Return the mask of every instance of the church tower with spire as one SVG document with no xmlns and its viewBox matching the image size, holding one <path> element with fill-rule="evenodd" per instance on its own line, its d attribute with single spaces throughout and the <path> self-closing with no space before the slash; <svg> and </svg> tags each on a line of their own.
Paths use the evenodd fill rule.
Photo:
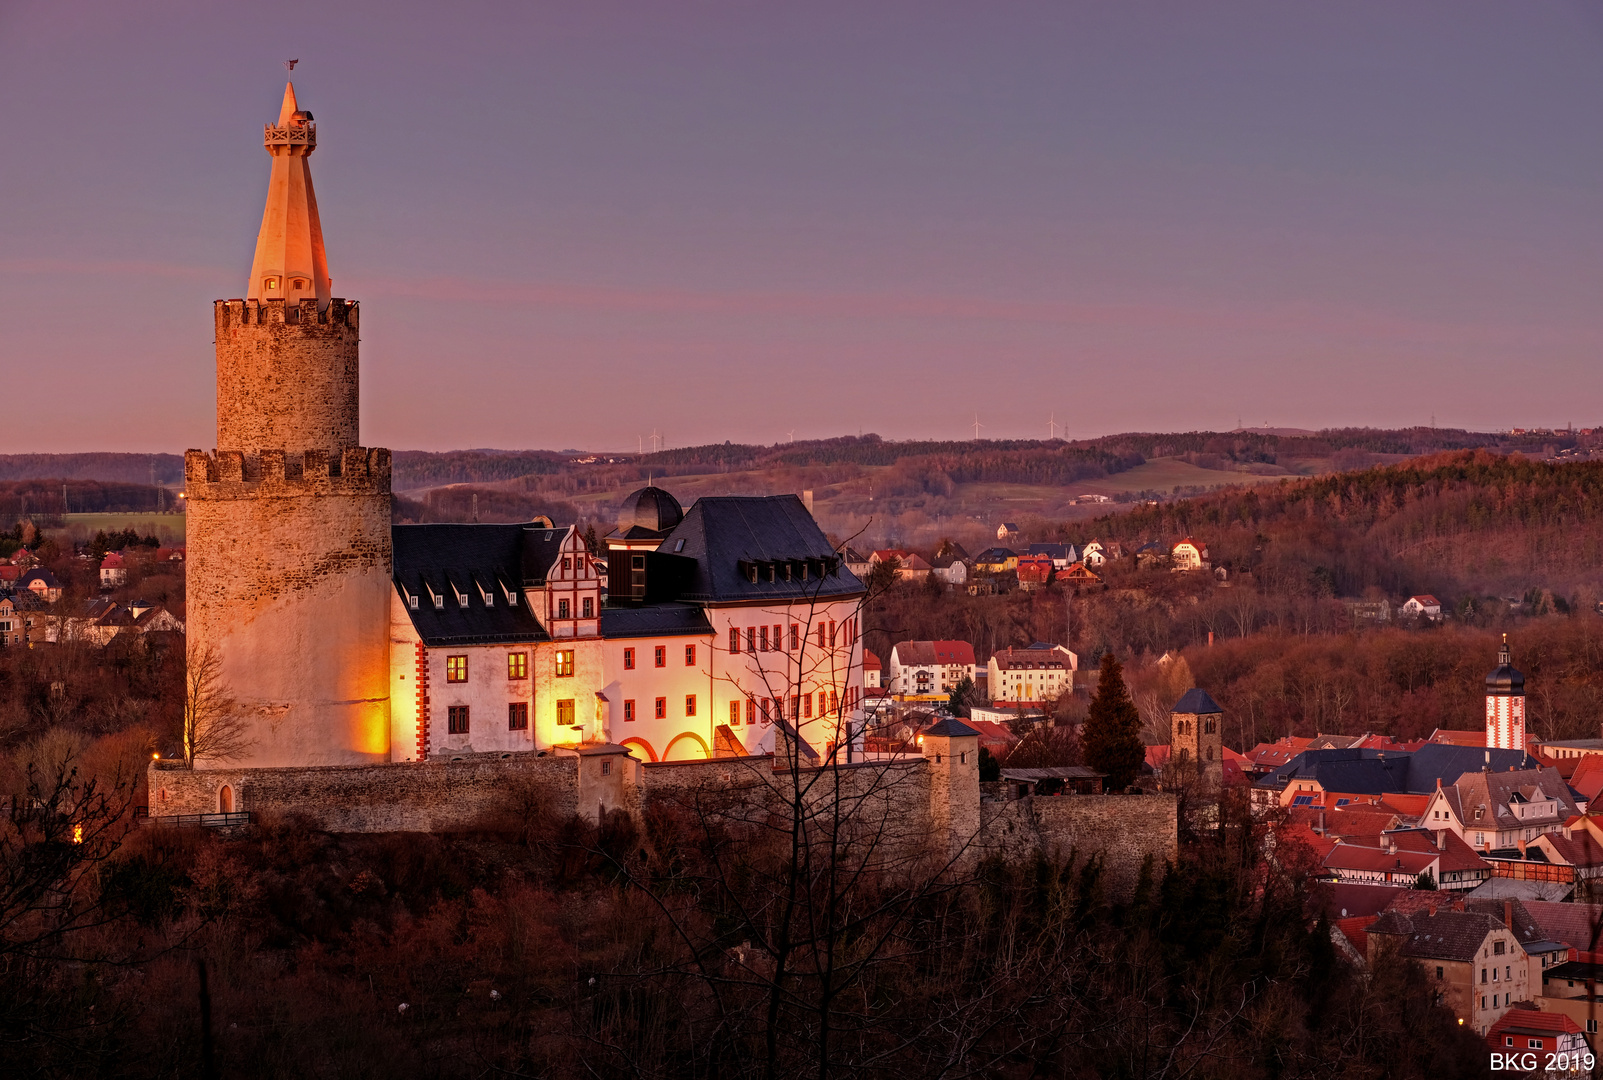
<svg viewBox="0 0 1603 1080">
<path fill-rule="evenodd" d="M 1498 658 L 1498 667 L 1486 677 L 1486 748 L 1525 750 L 1525 676 L 1512 666 L 1506 633 L 1504 634 Z"/>
<path fill-rule="evenodd" d="M 300 108 L 290 83 L 277 122 L 266 126 L 264 143 L 272 161 L 267 198 L 244 298 L 214 302 L 217 385 L 217 448 L 186 452 L 188 641 L 192 666 L 208 653 L 215 655 L 222 684 L 248 723 L 247 748 L 223 764 L 258 767 L 365 763 L 390 760 L 389 621 L 391 562 L 390 453 L 359 444 L 358 304 L 333 296 L 309 163 L 318 135 L 311 113 Z"/>
</svg>

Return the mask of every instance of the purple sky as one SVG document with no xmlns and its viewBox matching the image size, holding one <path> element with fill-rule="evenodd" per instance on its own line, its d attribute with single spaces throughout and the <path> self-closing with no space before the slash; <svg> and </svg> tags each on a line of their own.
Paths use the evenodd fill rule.
<svg viewBox="0 0 1603 1080">
<path fill-rule="evenodd" d="M 0 186 L 0 346 L 7 404 L 0 451 L 173 450 L 214 444 L 210 301 L 242 294 L 269 171 L 260 126 L 276 116 L 285 58 L 298 56 L 297 91 L 321 129 L 313 164 L 335 293 L 363 302 L 363 441 L 396 448 L 513 447 L 632 449 L 655 428 L 673 445 L 878 432 L 888 437 L 968 437 L 976 410 L 986 437 L 1045 436 L 1049 412 L 1073 435 L 1253 425 L 1593 425 L 1603 413 L 1603 4 L 1533 0 L 1147 3 L 471 3 L 218 3 L 9 0 L 0 5 L 0 95 L 7 117 Z"/>
</svg>

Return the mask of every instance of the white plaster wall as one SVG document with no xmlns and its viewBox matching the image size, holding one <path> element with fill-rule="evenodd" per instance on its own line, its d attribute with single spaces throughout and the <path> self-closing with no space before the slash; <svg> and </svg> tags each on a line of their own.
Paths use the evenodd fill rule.
<svg viewBox="0 0 1603 1080">
<path fill-rule="evenodd" d="M 728 722 L 729 687 L 713 681 L 713 642 L 708 636 L 675 636 L 671 637 L 615 639 L 603 643 L 606 682 L 603 691 L 608 700 L 609 728 L 611 740 L 629 745 L 645 744 L 637 755 L 641 761 L 665 760 L 670 746 L 679 740 L 676 759 L 709 754 L 714 746 L 713 731 L 717 724 Z M 696 716 L 685 716 L 686 695 L 696 695 Z M 666 718 L 655 718 L 655 698 L 666 698 Z M 625 721 L 625 701 L 635 702 L 635 721 Z M 654 649 L 664 648 L 665 667 L 655 668 Z M 685 648 L 695 645 L 695 664 L 686 664 Z M 625 668 L 625 652 L 634 650 L 634 669 Z"/>
<path fill-rule="evenodd" d="M 535 749 L 535 721 L 533 704 L 534 670 L 537 646 L 529 644 L 429 648 L 426 653 L 429 674 L 430 754 L 529 751 Z M 508 730 L 508 703 L 523 702 L 531 704 L 530 726 L 524 731 Z M 449 706 L 469 706 L 469 731 L 465 734 L 449 734 Z M 520 680 L 508 679 L 508 654 L 525 652 L 529 657 L 530 677 Z M 467 656 L 467 682 L 450 684 L 446 681 L 448 657 Z"/>
</svg>

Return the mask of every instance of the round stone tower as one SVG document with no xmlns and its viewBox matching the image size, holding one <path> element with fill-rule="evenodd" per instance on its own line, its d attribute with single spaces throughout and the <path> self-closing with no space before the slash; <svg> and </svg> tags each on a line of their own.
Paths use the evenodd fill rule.
<svg viewBox="0 0 1603 1080">
<path fill-rule="evenodd" d="M 1522 673 L 1513 667 L 1505 633 L 1498 657 L 1498 667 L 1486 677 L 1486 747 L 1491 748 L 1525 750 L 1525 679 Z"/>
<path fill-rule="evenodd" d="M 266 126 L 265 143 L 274 163 L 246 299 L 216 301 L 214 313 L 217 366 L 217 450 L 186 452 L 188 640 L 192 664 L 210 650 L 218 658 L 222 683 L 248 721 L 250 746 L 230 765 L 253 767 L 357 763 L 389 760 L 390 451 L 360 446 L 358 423 L 358 307 L 332 296 L 308 160 L 317 140 L 312 115 L 299 109 L 290 84 L 277 125 Z"/>
</svg>

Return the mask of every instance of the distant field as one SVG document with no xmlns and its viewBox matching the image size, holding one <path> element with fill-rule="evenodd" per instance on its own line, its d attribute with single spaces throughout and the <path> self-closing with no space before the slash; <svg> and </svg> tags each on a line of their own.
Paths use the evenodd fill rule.
<svg viewBox="0 0 1603 1080">
<path fill-rule="evenodd" d="M 90 539 L 99 531 L 121 531 L 132 528 L 142 536 L 154 535 L 166 545 L 184 544 L 186 516 L 182 514 L 159 514 L 147 513 L 117 513 L 67 514 L 64 519 L 66 532 L 73 539 Z"/>
<path fill-rule="evenodd" d="M 1277 482 L 1285 477 L 1204 469 L 1177 458 L 1153 458 L 1143 464 L 1118 474 L 1069 486 L 1070 493 L 1109 494 L 1154 490 L 1169 494 L 1175 486 L 1214 488 Z"/>
</svg>

